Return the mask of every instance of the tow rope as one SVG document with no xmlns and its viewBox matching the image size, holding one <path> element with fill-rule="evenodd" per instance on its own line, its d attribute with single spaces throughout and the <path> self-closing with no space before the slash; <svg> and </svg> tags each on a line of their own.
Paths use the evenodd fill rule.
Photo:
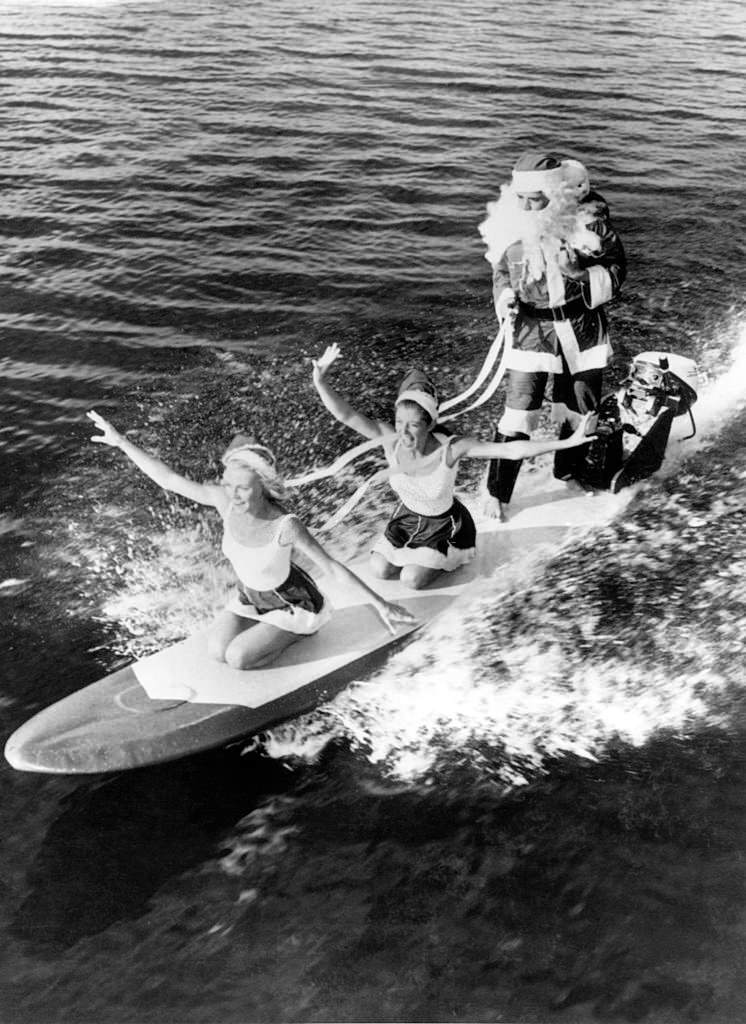
<svg viewBox="0 0 746 1024">
<path fill-rule="evenodd" d="M 438 423 L 446 422 L 477 408 L 490 399 L 499 385 L 505 373 L 508 354 L 512 347 L 513 335 L 513 325 L 511 317 L 506 317 L 503 321 L 497 335 L 488 352 L 479 374 L 471 386 L 461 394 L 441 404 L 439 412 L 452 408 L 468 398 L 477 390 L 488 376 L 502 349 L 502 354 L 498 368 L 489 384 L 481 396 L 464 409 L 444 417 L 438 416 Z"/>
<path fill-rule="evenodd" d="M 297 487 L 334 475 L 359 456 L 377 447 L 384 441 L 383 437 L 375 437 L 359 444 L 345 452 L 329 465 L 312 471 L 304 475 L 285 480 L 286 487 Z"/>
</svg>

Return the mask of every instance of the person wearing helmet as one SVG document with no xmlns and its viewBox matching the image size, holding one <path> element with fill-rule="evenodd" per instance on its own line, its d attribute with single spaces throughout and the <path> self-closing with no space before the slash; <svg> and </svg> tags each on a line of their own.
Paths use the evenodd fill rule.
<svg viewBox="0 0 746 1024">
<path fill-rule="evenodd" d="M 590 486 L 615 492 L 649 476 L 660 468 L 664 460 L 673 422 L 676 417 L 688 415 L 694 437 L 695 427 L 692 407 L 697 399 L 698 374 L 695 361 L 683 356 L 662 352 L 643 352 L 634 357 L 626 377 L 617 391 L 605 396 L 599 404 L 596 439 L 587 446 L 583 461 L 577 471 L 577 479 Z"/>
<path fill-rule="evenodd" d="M 584 164 L 549 153 L 531 151 L 523 154 L 515 164 L 510 183 L 502 186 L 500 199 L 488 204 L 488 216 L 479 227 L 493 271 L 493 297 L 498 320 L 510 322 L 505 359 L 507 385 L 505 407 L 495 433 L 495 442 L 527 440 L 538 424 L 547 380 L 552 375 L 552 419 L 560 425 L 560 439 L 570 435 L 583 414 L 597 407 L 601 394 L 602 374 L 611 354 L 604 305 L 617 295 L 626 275 L 626 260 L 621 240 L 612 225 L 605 199 L 592 189 Z M 485 511 L 504 520 L 520 467 L 520 460 L 497 459 L 491 463 L 487 479 L 488 500 Z M 554 471 L 560 479 L 572 479 L 583 460 L 583 448 L 556 453 Z"/>
</svg>

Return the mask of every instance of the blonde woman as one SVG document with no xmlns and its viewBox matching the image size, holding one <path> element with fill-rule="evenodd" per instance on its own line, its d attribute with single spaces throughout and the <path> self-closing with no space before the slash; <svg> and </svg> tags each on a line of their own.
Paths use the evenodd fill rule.
<svg viewBox="0 0 746 1024">
<path fill-rule="evenodd" d="M 387 628 L 394 634 L 397 623 L 410 624 L 415 620 L 406 609 L 386 601 L 344 565 L 329 555 L 295 515 L 287 513 L 283 506 L 285 488 L 269 449 L 240 434 L 233 440 L 222 457 L 223 471 L 221 483 L 199 483 L 179 474 L 131 442 L 95 411 L 86 414 L 101 432 L 90 439 L 119 449 L 146 475 L 162 488 L 219 511 L 224 525 L 222 548 L 238 576 L 238 589 L 208 630 L 208 649 L 212 656 L 236 669 L 250 669 L 269 664 L 298 639 L 317 632 L 330 616 L 329 606 L 312 577 L 294 562 L 298 554 L 309 559 L 323 572 L 352 589 L 373 606 Z"/>
</svg>

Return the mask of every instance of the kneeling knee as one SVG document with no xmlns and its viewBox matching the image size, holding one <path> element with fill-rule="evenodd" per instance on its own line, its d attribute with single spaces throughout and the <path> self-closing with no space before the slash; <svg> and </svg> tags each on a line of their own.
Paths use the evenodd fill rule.
<svg viewBox="0 0 746 1024">
<path fill-rule="evenodd" d="M 236 645 L 229 645 L 225 650 L 223 659 L 230 668 L 238 670 L 245 670 L 255 665 L 257 662 L 244 652 Z"/>
<path fill-rule="evenodd" d="M 397 575 L 398 568 L 389 563 L 383 556 L 376 552 L 371 555 L 369 562 L 369 569 L 372 575 L 379 579 L 387 579 L 392 578 Z"/>
<path fill-rule="evenodd" d="M 432 575 L 429 570 L 416 566 L 409 566 L 403 567 L 400 578 L 401 582 L 412 589 L 420 589 L 426 585 L 430 580 Z"/>
<path fill-rule="evenodd" d="M 207 644 L 207 652 L 209 657 L 219 662 L 226 662 L 226 644 L 214 639 L 208 639 Z"/>
</svg>

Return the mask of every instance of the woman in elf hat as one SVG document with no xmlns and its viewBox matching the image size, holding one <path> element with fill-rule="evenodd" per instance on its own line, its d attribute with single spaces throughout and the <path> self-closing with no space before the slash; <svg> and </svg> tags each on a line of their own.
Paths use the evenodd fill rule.
<svg viewBox="0 0 746 1024">
<path fill-rule="evenodd" d="M 389 482 L 400 499 L 382 537 L 376 542 L 371 557 L 371 571 L 381 579 L 399 575 L 401 580 L 416 590 L 427 585 L 443 571 L 451 571 L 474 557 L 476 530 L 470 513 L 454 495 L 459 460 L 465 457 L 521 459 L 576 446 L 590 441 L 586 431 L 590 414 L 584 416 L 570 438 L 554 441 L 498 443 L 483 442 L 471 437 L 453 437 L 437 431 L 438 401 L 434 385 L 420 370 L 410 371 L 402 381 L 395 403 L 395 425 L 375 420 L 357 411 L 326 382 L 326 372 L 341 353 L 337 344 L 327 347 L 320 359 L 313 361 L 313 381 L 323 403 L 335 418 L 369 439 L 380 437 L 389 466 Z"/>
<path fill-rule="evenodd" d="M 384 600 L 345 566 L 329 555 L 295 515 L 287 514 L 282 504 L 286 496 L 284 483 L 276 471 L 272 451 L 240 434 L 234 439 L 222 457 L 223 471 L 221 483 L 199 483 L 182 476 L 131 442 L 95 411 L 86 414 L 102 432 L 91 440 L 121 449 L 141 471 L 162 487 L 199 503 L 217 508 L 224 521 L 222 550 L 233 566 L 239 581 L 237 591 L 208 631 L 208 649 L 215 658 L 241 670 L 268 664 L 299 638 L 317 632 L 331 614 L 313 579 L 293 561 L 297 555 L 305 556 L 334 579 L 357 590 L 373 606 L 388 629 L 395 633 L 395 623 L 413 623 L 413 616 L 405 609 Z"/>
</svg>

